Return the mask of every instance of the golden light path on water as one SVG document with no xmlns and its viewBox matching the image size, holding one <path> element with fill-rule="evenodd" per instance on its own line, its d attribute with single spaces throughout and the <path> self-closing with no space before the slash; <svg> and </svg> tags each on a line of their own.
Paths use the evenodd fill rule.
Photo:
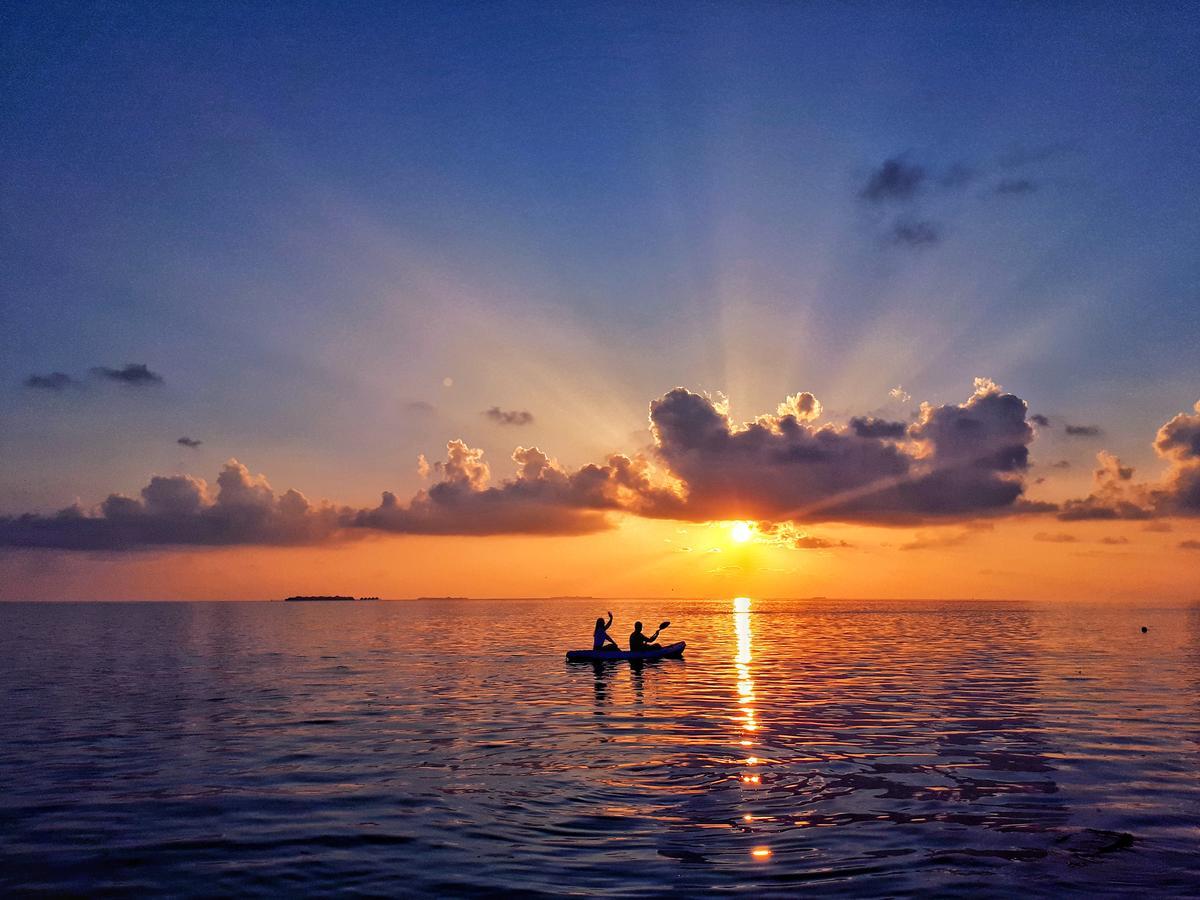
<svg viewBox="0 0 1200 900">
<path fill-rule="evenodd" d="M 733 600 L 733 612 L 736 641 L 735 669 L 737 676 L 737 693 L 741 714 L 739 718 L 740 747 L 747 753 L 754 748 L 756 733 L 759 728 L 755 706 L 755 689 L 750 667 L 752 660 L 751 600 L 747 597 L 738 597 Z M 743 784 L 752 786 L 761 784 L 761 777 L 748 768 L 760 764 L 758 756 L 750 754 L 745 759 L 747 770 L 741 777 Z M 771 855 L 771 850 L 763 845 L 752 849 L 751 854 L 755 859 L 764 860 Z M 753 814 L 745 813 L 742 819 L 748 823 L 753 821 Z"/>
</svg>

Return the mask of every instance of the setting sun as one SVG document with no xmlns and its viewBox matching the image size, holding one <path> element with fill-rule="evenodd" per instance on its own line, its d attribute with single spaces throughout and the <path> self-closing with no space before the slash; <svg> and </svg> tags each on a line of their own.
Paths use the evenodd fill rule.
<svg viewBox="0 0 1200 900">
<path fill-rule="evenodd" d="M 738 521 L 733 523 L 730 528 L 730 537 L 736 543 L 745 543 L 751 540 L 754 534 L 754 529 L 750 522 Z"/>
</svg>

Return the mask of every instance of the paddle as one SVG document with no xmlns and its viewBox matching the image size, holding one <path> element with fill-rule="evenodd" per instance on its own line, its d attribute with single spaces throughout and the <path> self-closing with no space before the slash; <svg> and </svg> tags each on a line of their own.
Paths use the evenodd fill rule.
<svg viewBox="0 0 1200 900">
<path fill-rule="evenodd" d="M 670 621 L 663 621 L 660 625 L 658 630 L 660 631 L 667 628 L 671 624 Z"/>
</svg>

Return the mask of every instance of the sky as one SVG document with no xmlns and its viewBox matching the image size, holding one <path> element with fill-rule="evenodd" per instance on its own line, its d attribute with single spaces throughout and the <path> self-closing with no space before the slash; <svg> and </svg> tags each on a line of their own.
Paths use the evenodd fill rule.
<svg viewBox="0 0 1200 900">
<path fill-rule="evenodd" d="M 967 4 L 611 3 L 9 4 L 0 23 L 0 599 L 270 598 L 289 594 L 982 597 L 1155 602 L 1200 591 L 1200 13 L 1193 4 Z"/>
</svg>

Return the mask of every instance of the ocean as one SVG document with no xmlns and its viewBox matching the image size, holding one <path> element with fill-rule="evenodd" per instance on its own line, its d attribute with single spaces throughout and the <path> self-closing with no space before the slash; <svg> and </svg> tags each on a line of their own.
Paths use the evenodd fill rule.
<svg viewBox="0 0 1200 900">
<path fill-rule="evenodd" d="M 350 893 L 392 896 L 794 894 L 804 888 L 842 896 L 1196 896 L 1200 878 L 1200 607 L 1133 608 L 1044 603 L 723 599 L 699 600 L 449 600 L 343 603 L 222 602 L 0 604 L 0 889 L 5 894 L 313 896 Z M 685 659 L 599 665 L 567 663 L 564 650 L 589 646 L 594 619 L 612 609 L 622 644 L 635 619 L 672 622 L 662 639 L 687 641 Z"/>
</svg>

